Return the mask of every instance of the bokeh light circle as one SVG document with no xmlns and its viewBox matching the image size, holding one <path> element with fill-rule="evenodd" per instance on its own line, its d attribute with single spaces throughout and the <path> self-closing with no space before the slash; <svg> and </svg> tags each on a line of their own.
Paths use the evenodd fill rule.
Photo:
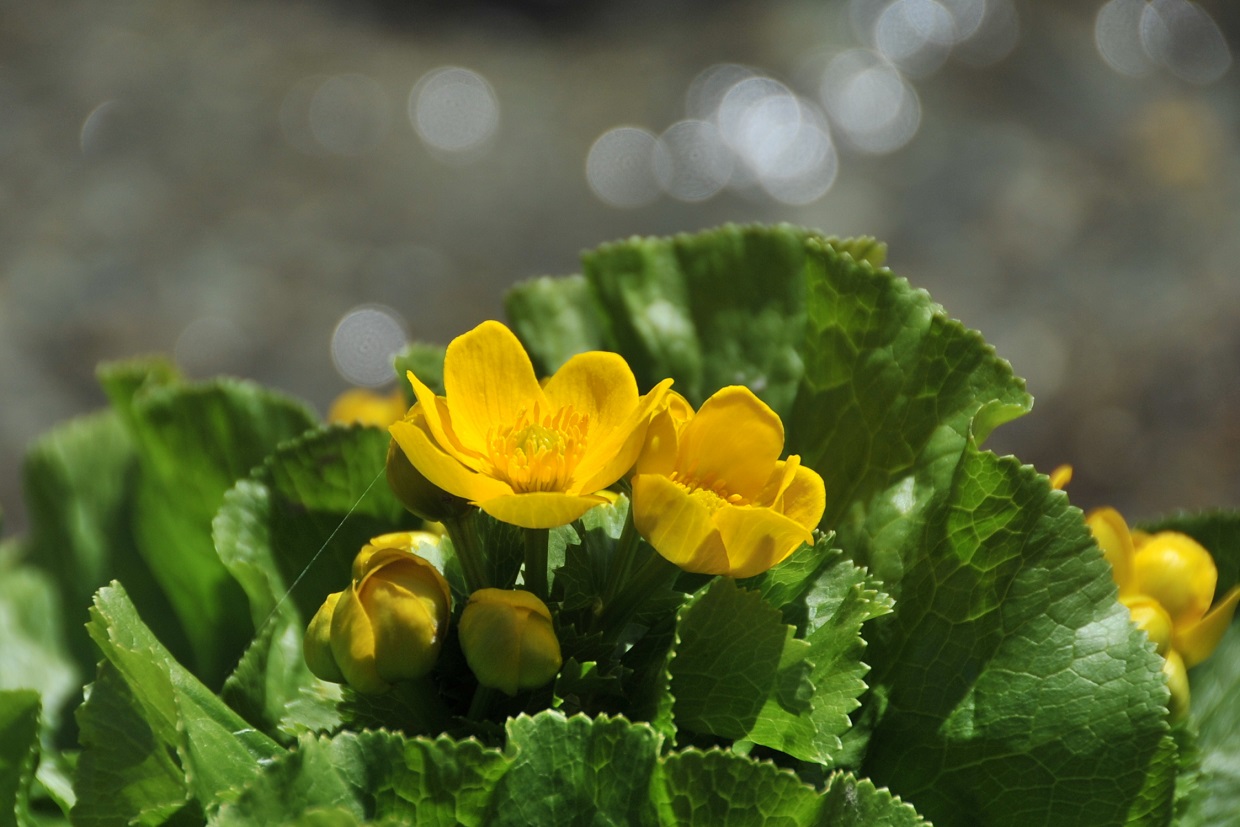
<svg viewBox="0 0 1240 827">
<path fill-rule="evenodd" d="M 331 354 L 334 366 L 345 380 L 356 385 L 373 387 L 389 383 L 394 377 L 393 358 L 408 343 L 404 323 L 396 311 L 381 305 L 364 305 L 349 310 L 337 324 L 331 339 Z"/>
</svg>

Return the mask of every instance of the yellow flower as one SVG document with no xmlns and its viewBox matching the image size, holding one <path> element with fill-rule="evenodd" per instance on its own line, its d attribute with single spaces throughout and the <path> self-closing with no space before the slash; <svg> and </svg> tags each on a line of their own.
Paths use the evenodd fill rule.
<svg viewBox="0 0 1240 827">
<path fill-rule="evenodd" d="M 354 577 L 348 589 L 329 596 L 310 623 L 303 646 L 307 664 L 313 673 L 324 680 L 347 683 L 361 693 L 379 693 L 388 690 L 393 682 L 416 679 L 430 672 L 436 661 L 450 620 L 451 596 L 447 581 L 430 563 L 408 550 L 419 540 L 417 531 L 377 537 L 363 548 L 354 562 Z"/>
<path fill-rule="evenodd" d="M 542 687 L 557 674 L 562 664 L 561 651 L 548 608 L 538 597 L 527 591 L 484 588 L 472 594 L 460 618 L 459 640 L 468 664 L 481 685 L 514 695 L 520 690 Z"/>
<path fill-rule="evenodd" d="M 386 427 L 398 420 L 404 415 L 407 405 L 403 394 L 398 388 L 392 393 L 384 395 L 363 388 L 353 388 L 342 393 L 334 400 L 327 414 L 327 421 L 331 423 L 347 424 L 356 423 L 381 427 Z"/>
<path fill-rule="evenodd" d="M 650 418 L 662 402 L 671 379 L 641 397 L 631 370 L 620 356 L 602 351 L 575 355 L 541 386 L 519 341 L 504 325 L 489 320 L 454 340 L 447 349 L 444 370 L 445 397 L 438 397 L 410 371 L 408 375 L 418 401 L 405 418 L 389 427 L 394 438 L 415 469 L 437 487 L 475 504 L 499 520 L 528 528 L 550 528 L 571 522 L 605 499 L 596 493 L 612 485 L 632 468 L 643 442 Z"/>
<path fill-rule="evenodd" d="M 1119 591 L 1119 599 L 1129 610 L 1134 623 L 1146 633 L 1166 660 L 1164 668 L 1172 694 L 1172 708 L 1182 712 L 1188 704 L 1188 686 L 1186 670 L 1202 662 L 1213 652 L 1230 624 L 1240 600 L 1240 586 L 1234 587 L 1211 609 L 1217 584 L 1217 569 L 1208 551 L 1187 535 L 1169 531 L 1150 534 L 1131 531 L 1120 514 L 1111 508 L 1099 508 L 1087 515 L 1086 521 L 1109 562 Z"/>
<path fill-rule="evenodd" d="M 812 533 L 825 511 L 824 483 L 818 473 L 801 465 L 799 455 L 780 462 L 785 433 L 779 417 L 746 387 L 733 386 L 722 389 L 705 401 L 698 412 L 670 407 L 653 421 L 633 479 L 633 510 L 635 527 L 661 555 L 686 571 L 746 578 L 761 573 L 788 557 L 802 542 L 813 543 Z"/>
</svg>

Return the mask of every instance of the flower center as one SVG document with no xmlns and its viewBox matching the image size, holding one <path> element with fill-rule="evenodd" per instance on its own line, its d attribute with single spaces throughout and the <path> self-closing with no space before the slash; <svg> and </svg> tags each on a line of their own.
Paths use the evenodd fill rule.
<svg viewBox="0 0 1240 827">
<path fill-rule="evenodd" d="M 584 451 L 589 428 L 589 416 L 577 413 L 571 406 L 562 407 L 553 414 L 541 417 L 536 403 L 532 415 L 523 409 L 513 426 L 492 429 L 488 434 L 489 457 L 497 477 L 505 479 L 518 493 L 566 491 Z"/>
<path fill-rule="evenodd" d="M 749 505 L 749 500 L 739 494 L 728 493 L 726 481 L 714 479 L 710 477 L 700 479 L 691 473 L 684 473 L 675 470 L 668 479 L 685 489 L 691 499 L 706 507 L 711 514 L 726 505 Z"/>
</svg>

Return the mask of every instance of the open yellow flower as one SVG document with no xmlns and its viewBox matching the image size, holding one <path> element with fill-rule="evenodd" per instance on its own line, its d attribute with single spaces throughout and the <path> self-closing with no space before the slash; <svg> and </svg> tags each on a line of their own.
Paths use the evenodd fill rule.
<svg viewBox="0 0 1240 827">
<path fill-rule="evenodd" d="M 541 386 L 528 357 L 515 335 L 499 322 L 487 321 L 454 340 L 447 349 L 444 370 L 445 396 L 438 397 L 410 371 L 409 375 L 418 403 L 389 431 L 412 465 L 434 485 L 469 501 L 501 521 L 528 528 L 550 528 L 571 522 L 605 499 L 597 494 L 630 471 L 640 451 L 651 416 L 661 404 L 671 379 L 641 397 L 631 370 L 619 354 L 592 351 L 574 356 Z"/>
<path fill-rule="evenodd" d="M 1186 670 L 1205 660 L 1215 649 L 1231 622 L 1240 599 L 1240 586 L 1234 587 L 1212 608 L 1218 578 L 1217 569 L 1209 552 L 1193 539 L 1181 533 L 1168 531 L 1151 534 L 1131 531 L 1121 515 L 1112 508 L 1099 508 L 1087 514 L 1086 521 L 1109 562 L 1119 591 L 1119 599 L 1129 610 L 1135 625 L 1144 630 L 1166 661 L 1165 671 L 1172 694 L 1172 707 L 1182 712 L 1188 706 L 1188 686 Z"/>
<path fill-rule="evenodd" d="M 804 542 L 809 543 L 825 508 L 824 484 L 818 473 L 801 465 L 798 455 L 779 461 L 784 445 L 784 429 L 778 415 L 744 386 L 725 387 L 705 401 L 698 412 L 669 408 L 652 423 L 633 481 L 633 510 L 635 527 L 661 555 L 686 571 L 742 577 L 757 575 L 782 561 Z"/>
</svg>

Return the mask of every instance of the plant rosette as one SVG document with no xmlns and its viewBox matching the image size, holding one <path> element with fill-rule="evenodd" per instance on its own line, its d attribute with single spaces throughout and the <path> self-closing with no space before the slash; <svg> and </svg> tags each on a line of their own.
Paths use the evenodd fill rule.
<svg viewBox="0 0 1240 827">
<path fill-rule="evenodd" d="M 111 407 L 54 429 L 32 447 L 25 469 L 31 531 L 0 546 L 0 811 L 18 824 L 381 824 L 548 825 L 590 820 L 614 824 L 975 825 L 1216 824 L 1238 812 L 1240 640 L 1232 621 L 1240 593 L 1240 516 L 1234 510 L 1170 517 L 1133 531 L 1111 510 L 1081 515 L 1055 478 L 982 447 L 990 432 L 1031 408 L 1024 384 L 990 347 L 886 267 L 884 245 L 779 225 L 615 242 L 584 254 L 582 275 L 525 281 L 506 296 L 507 322 L 486 321 L 446 345 L 414 344 L 395 358 L 400 394 L 346 394 L 324 423 L 302 402 L 232 378 L 191 383 L 160 359 L 104 365 L 98 375 Z"/>
</svg>

